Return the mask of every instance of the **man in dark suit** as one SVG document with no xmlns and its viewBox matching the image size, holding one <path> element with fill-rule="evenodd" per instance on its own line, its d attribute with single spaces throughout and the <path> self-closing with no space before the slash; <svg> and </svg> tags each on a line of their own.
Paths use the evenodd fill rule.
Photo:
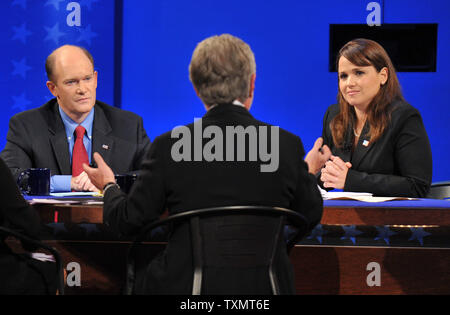
<svg viewBox="0 0 450 315">
<path fill-rule="evenodd" d="M 55 97 L 43 106 L 17 114 L 10 119 L 10 126 L 7 137 L 7 143 L 0 155 L 11 170 L 16 179 L 23 170 L 29 168 L 51 168 L 51 191 L 96 191 L 80 164 L 73 163 L 78 151 L 75 131 L 82 127 L 79 139 L 80 149 L 86 162 L 91 162 L 91 152 L 100 152 L 116 174 L 122 174 L 139 169 L 143 158 L 150 145 L 150 141 L 143 127 L 142 118 L 133 113 L 109 106 L 96 100 L 97 74 L 91 54 L 84 48 L 66 45 L 57 49 L 47 58 L 46 69 L 48 78 L 47 87 Z"/>
<path fill-rule="evenodd" d="M 305 153 L 300 138 L 284 130 L 257 120 L 249 112 L 253 99 L 256 66 L 253 53 L 248 45 L 236 37 L 226 34 L 209 38 L 198 44 L 194 52 L 190 66 L 190 78 L 198 95 L 204 104 L 207 112 L 202 119 L 186 126 L 182 126 L 160 136 L 155 139 L 143 164 L 141 175 L 126 197 L 115 184 L 113 173 L 98 153 L 93 154 L 99 168 L 84 167 L 93 184 L 104 191 L 104 219 L 114 229 L 124 234 L 136 234 L 146 224 L 157 219 L 167 209 L 172 214 L 195 209 L 234 205 L 262 205 L 289 208 L 299 212 L 308 218 L 310 230 L 320 221 L 322 214 L 322 199 L 314 176 L 308 172 L 308 166 L 302 159 Z M 192 289 L 192 260 L 190 249 L 189 232 L 175 229 L 169 240 L 169 246 L 163 254 L 151 262 L 144 279 L 145 284 L 140 292 L 158 294 L 189 294 Z M 268 278 L 258 270 L 249 269 L 243 277 L 256 280 L 246 282 L 240 287 L 228 279 L 220 284 L 220 292 L 239 294 L 270 294 Z M 293 270 L 285 250 L 281 249 L 276 264 L 281 276 L 281 292 L 287 294 L 295 292 Z"/>
<path fill-rule="evenodd" d="M 13 295 L 22 294 L 26 295 L 35 294 L 55 294 L 57 285 L 57 276 L 55 263 L 50 262 L 45 262 L 31 258 L 29 254 L 19 254 L 14 252 L 5 241 L 5 235 L 0 234 L 0 295 Z M 33 239 L 38 239 L 42 228 L 38 213 L 35 209 L 32 208 L 22 196 L 16 185 L 12 175 L 8 168 L 2 159 L 0 159 L 0 197 L 2 201 L 2 205 L 0 208 L 0 226 L 11 229 Z M 21 244 L 28 251 L 37 250 L 29 244 Z"/>
</svg>

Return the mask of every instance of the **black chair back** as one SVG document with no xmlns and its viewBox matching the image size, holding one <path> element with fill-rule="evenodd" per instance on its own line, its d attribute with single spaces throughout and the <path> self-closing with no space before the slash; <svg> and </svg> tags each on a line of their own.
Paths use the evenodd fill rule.
<svg viewBox="0 0 450 315">
<path fill-rule="evenodd" d="M 49 252 L 54 256 L 55 260 L 58 283 L 58 287 L 57 285 L 59 295 L 64 295 L 64 277 L 63 266 L 61 256 L 59 252 L 54 248 L 46 244 L 41 241 L 35 240 L 23 234 L 11 229 L 4 227 L 0 227 L 0 234 L 7 236 L 11 236 L 23 242 L 25 242 L 34 246 L 45 250 Z"/>
<path fill-rule="evenodd" d="M 220 283 L 226 282 L 236 286 L 236 291 L 241 291 L 241 286 L 252 285 L 246 277 L 246 268 L 259 268 L 267 272 L 268 285 L 275 296 L 280 293 L 278 276 L 274 266 L 275 261 L 280 249 L 289 251 L 299 239 L 306 234 L 308 223 L 304 216 L 291 210 L 277 207 L 255 206 L 228 206 L 188 211 L 173 215 L 166 218 L 152 223 L 143 229 L 141 236 L 137 238 L 130 250 L 128 258 L 126 294 L 133 294 L 135 272 L 134 251 L 136 247 L 150 231 L 163 225 L 172 224 L 177 228 L 184 224 L 189 224 L 191 235 L 191 244 L 194 269 L 192 291 L 192 295 L 209 294 L 220 294 Z M 296 228 L 295 236 L 286 243 L 283 232 L 286 223 Z"/>
<path fill-rule="evenodd" d="M 434 183 L 431 185 L 429 195 L 428 193 L 427 198 L 438 199 L 446 199 L 450 198 L 450 181 L 441 181 L 443 182 L 438 182 Z"/>
</svg>

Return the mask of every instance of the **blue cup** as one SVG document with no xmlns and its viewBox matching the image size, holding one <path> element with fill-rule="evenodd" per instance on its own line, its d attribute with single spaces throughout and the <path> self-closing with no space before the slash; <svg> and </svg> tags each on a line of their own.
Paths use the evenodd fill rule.
<svg viewBox="0 0 450 315">
<path fill-rule="evenodd" d="M 23 194 L 41 196 L 46 195 L 50 195 L 50 168 L 31 168 L 22 172 L 19 176 L 17 182 Z"/>
<path fill-rule="evenodd" d="M 125 175 L 120 174 L 116 174 L 115 176 L 116 182 L 124 193 L 128 194 L 131 189 L 132 185 L 133 185 L 137 178 L 137 175 L 135 174 L 130 175 L 128 174 L 123 174 Z"/>
</svg>

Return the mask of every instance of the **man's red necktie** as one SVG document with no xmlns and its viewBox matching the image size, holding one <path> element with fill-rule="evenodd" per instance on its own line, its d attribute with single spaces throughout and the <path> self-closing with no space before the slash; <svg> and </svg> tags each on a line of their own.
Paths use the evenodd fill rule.
<svg viewBox="0 0 450 315">
<path fill-rule="evenodd" d="M 83 139 L 85 132 L 85 128 L 80 125 L 75 129 L 76 138 L 75 143 L 73 148 L 72 165 L 72 176 L 75 177 L 82 173 L 84 171 L 83 166 L 82 168 L 83 163 L 89 165 L 89 160 L 87 152 L 85 147 L 83 143 Z"/>
</svg>

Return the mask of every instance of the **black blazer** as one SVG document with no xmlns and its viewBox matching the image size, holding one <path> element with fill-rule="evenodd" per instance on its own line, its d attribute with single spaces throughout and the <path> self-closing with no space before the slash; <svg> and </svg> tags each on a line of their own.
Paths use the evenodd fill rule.
<svg viewBox="0 0 450 315">
<path fill-rule="evenodd" d="M 167 209 L 172 214 L 190 210 L 218 206 L 241 205 L 255 205 L 278 206 L 292 209 L 301 213 L 310 221 L 310 230 L 320 221 L 322 214 L 322 199 L 314 176 L 308 173 L 307 164 L 303 161 L 304 151 L 300 138 L 286 131 L 279 129 L 279 166 L 277 171 L 270 173 L 260 172 L 260 162 L 226 162 L 187 161 L 176 162 L 172 159 L 171 150 L 178 138 L 172 139 L 170 133 L 163 134 L 155 139 L 149 151 L 147 159 L 143 162 L 141 175 L 132 188 L 128 197 L 115 187 L 106 191 L 104 198 L 104 220 L 114 229 L 125 234 L 136 234 L 143 225 L 155 220 Z M 192 290 L 192 262 L 189 231 L 185 229 L 172 231 L 167 249 L 162 255 L 152 261 L 147 269 L 145 293 L 160 294 L 190 294 Z M 212 125 L 219 126 L 225 135 L 225 126 L 270 126 L 255 119 L 245 108 L 229 104 L 222 104 L 208 111 L 202 119 L 203 129 Z M 282 293 L 295 293 L 294 280 L 292 267 L 285 250 L 281 250 L 277 262 L 277 268 L 283 276 L 280 286 Z M 246 276 L 261 281 L 267 276 L 266 272 L 262 274 L 257 270 L 249 270 Z M 188 127 L 193 136 L 195 127 L 191 123 Z M 209 139 L 205 139 L 202 144 L 208 143 Z M 224 147 L 224 157 L 227 151 Z M 248 142 L 246 148 L 248 153 Z"/>
<path fill-rule="evenodd" d="M 343 147 L 339 148 L 334 145 L 331 133 L 330 124 L 332 120 L 340 111 L 338 104 L 330 105 L 323 119 L 323 131 L 322 136 L 325 144 L 329 146 L 333 154 L 342 158 L 344 162 L 352 162 L 352 167 L 348 172 L 345 184 L 344 191 L 369 192 L 379 196 L 425 197 L 429 190 L 432 178 L 432 159 L 431 150 L 427 134 L 419 111 L 404 101 L 396 101 L 390 105 L 391 115 L 391 121 L 381 137 L 374 143 L 370 143 L 366 146 L 363 142 L 371 140 L 368 134 L 370 128 L 368 122 L 364 126 L 356 148 L 353 148 L 354 136 L 351 128 L 346 135 Z"/>
<path fill-rule="evenodd" d="M 16 114 L 10 120 L 5 148 L 0 154 L 16 178 L 22 170 L 30 168 L 51 168 L 51 175 L 71 175 L 71 162 L 68 143 L 64 125 L 60 116 L 56 99 L 52 99 L 41 107 Z M 150 145 L 150 141 L 143 127 L 142 118 L 133 113 L 113 107 L 101 102 L 97 101 L 95 105 L 95 112 L 92 135 L 92 153 L 97 152 L 101 154 L 104 159 L 115 173 L 122 174 L 139 169 L 142 160 Z"/>
<path fill-rule="evenodd" d="M 15 254 L 11 250 L 4 242 L 5 236 L 0 235 L 0 295 L 5 294 L 55 294 L 56 290 L 56 268 L 53 264 L 41 262 L 27 257 L 27 256 Z M 37 239 L 44 233 L 38 214 L 24 199 L 20 193 L 10 171 L 2 159 L 0 159 L 0 225 L 15 230 L 32 238 Z M 25 245 L 26 249 L 34 250 Z"/>
</svg>

